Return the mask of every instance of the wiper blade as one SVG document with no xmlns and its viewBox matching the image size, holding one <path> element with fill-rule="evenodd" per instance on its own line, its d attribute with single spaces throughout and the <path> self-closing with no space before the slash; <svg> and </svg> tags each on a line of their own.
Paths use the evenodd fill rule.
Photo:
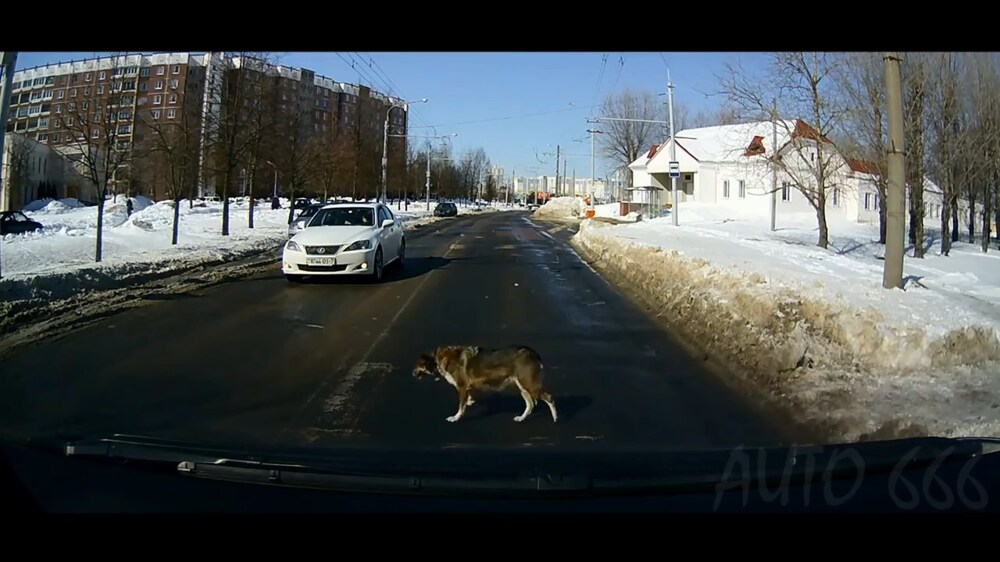
<svg viewBox="0 0 1000 562">
<path fill-rule="evenodd" d="M 140 436 L 116 435 L 111 438 L 66 445 L 66 455 L 116 460 L 151 462 L 185 476 L 237 482 L 367 493 L 458 495 L 562 495 L 581 496 L 687 492 L 738 483 L 753 486 L 793 484 L 820 472 L 827 478 L 856 478 L 860 462 L 866 474 L 931 465 L 947 457 L 963 459 L 1000 451 L 1000 439 L 924 438 L 836 445 L 738 449 L 721 451 L 619 451 L 600 449 L 573 451 L 519 451 L 526 454 L 473 449 L 440 449 L 429 451 L 372 451 L 311 449 L 290 454 L 275 452 L 264 455 Z"/>
</svg>

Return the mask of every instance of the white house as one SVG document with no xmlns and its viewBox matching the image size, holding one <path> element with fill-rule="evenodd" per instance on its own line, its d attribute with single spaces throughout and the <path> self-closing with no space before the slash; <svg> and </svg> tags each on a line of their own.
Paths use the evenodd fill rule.
<svg viewBox="0 0 1000 562">
<path fill-rule="evenodd" d="M 97 192 L 92 183 L 81 175 L 64 155 L 27 135 L 11 132 L 6 134 L 0 168 L 0 210 L 19 210 L 26 204 L 37 199 L 74 197 L 86 202 L 97 202 Z"/>
<path fill-rule="evenodd" d="M 678 202 L 695 201 L 732 208 L 736 211 L 769 217 L 772 185 L 777 193 L 776 214 L 814 212 L 807 195 L 815 193 L 817 171 L 823 166 L 827 213 L 860 222 L 878 221 L 878 200 L 874 167 L 854 159 L 845 158 L 831 140 L 820 137 L 815 129 L 800 119 L 767 121 L 689 129 L 676 133 L 676 159 L 679 165 Z M 652 189 L 634 191 L 632 201 L 647 203 L 646 193 L 659 193 L 659 203 L 668 203 L 671 199 L 669 169 L 670 138 L 663 143 L 653 147 L 629 166 L 633 173 L 633 187 Z M 925 200 L 926 218 L 932 218 L 936 192 L 940 204 L 940 191 L 927 179 Z M 770 156 L 776 152 L 778 157 L 774 165 Z"/>
</svg>

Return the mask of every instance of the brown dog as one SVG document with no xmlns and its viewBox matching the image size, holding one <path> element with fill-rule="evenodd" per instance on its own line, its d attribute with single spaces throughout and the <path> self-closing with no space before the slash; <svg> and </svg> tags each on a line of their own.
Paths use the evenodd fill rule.
<svg viewBox="0 0 1000 562">
<path fill-rule="evenodd" d="M 427 375 L 442 377 L 455 388 L 458 394 L 458 412 L 446 419 L 450 422 L 455 422 L 462 418 L 467 407 L 475 403 L 471 393 L 477 390 L 500 390 L 513 384 L 518 388 L 525 403 L 525 410 L 513 420 L 519 423 L 529 416 L 539 400 L 547 403 L 554 423 L 558 417 L 553 397 L 542 388 L 543 368 L 540 355 L 534 349 L 524 346 L 512 346 L 499 349 L 486 349 L 475 346 L 441 346 L 432 352 L 423 354 L 412 372 L 417 379 Z"/>
</svg>

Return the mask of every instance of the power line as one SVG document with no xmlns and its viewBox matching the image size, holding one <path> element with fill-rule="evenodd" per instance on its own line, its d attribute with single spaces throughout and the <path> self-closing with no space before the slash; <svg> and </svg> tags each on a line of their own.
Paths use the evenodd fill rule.
<svg viewBox="0 0 1000 562">
<path fill-rule="evenodd" d="M 533 113 L 500 117 L 460 122 L 439 124 L 430 126 L 431 127 L 445 127 L 470 124 L 498 121 L 537 116 L 573 111 L 577 111 L 585 109 L 590 109 L 596 106 L 593 105 L 591 106 L 581 106 L 564 109 Z"/>
</svg>

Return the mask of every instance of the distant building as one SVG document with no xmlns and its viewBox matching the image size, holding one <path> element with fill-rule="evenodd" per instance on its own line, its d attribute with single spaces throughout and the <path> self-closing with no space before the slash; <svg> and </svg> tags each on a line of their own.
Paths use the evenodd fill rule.
<svg viewBox="0 0 1000 562">
<path fill-rule="evenodd" d="M 408 111 L 404 102 L 361 86 L 334 81 L 308 70 L 277 65 L 262 66 L 255 61 L 221 52 L 199 54 L 181 53 L 138 54 L 63 62 L 14 71 L 7 131 L 18 133 L 67 154 L 79 152 L 109 131 L 116 151 L 129 151 L 127 163 L 114 171 L 110 187 L 111 191 L 143 194 L 157 200 L 167 197 L 170 185 L 161 169 L 163 152 L 155 148 L 167 126 L 183 121 L 194 139 L 189 141 L 197 155 L 191 158 L 191 196 L 217 194 L 216 179 L 205 173 L 206 140 L 214 138 L 213 122 L 232 109 L 223 107 L 221 89 L 244 71 L 268 76 L 264 81 L 270 96 L 265 102 L 271 112 L 285 112 L 277 122 L 288 123 L 287 115 L 294 113 L 303 144 L 325 136 L 332 142 L 336 137 L 358 154 L 363 175 L 350 181 L 369 185 L 378 181 L 384 125 L 388 114 L 391 135 L 406 135 Z M 257 162 L 254 184 L 259 193 L 270 193 L 274 176 L 266 160 L 278 161 L 280 185 L 282 154 L 265 154 L 281 150 L 281 143 L 274 142 L 278 136 L 286 138 L 291 134 L 286 130 L 271 136 Z M 389 138 L 390 160 L 405 156 L 405 138 Z M 247 80 L 240 83 L 259 85 L 261 81 Z"/>
<path fill-rule="evenodd" d="M 19 210 L 31 201 L 46 198 L 60 199 L 70 197 L 86 202 L 97 203 L 97 193 L 92 183 L 74 169 L 72 162 L 59 152 L 50 148 L 43 143 L 21 134 L 7 133 L 4 140 L 4 149 L 0 171 L 0 211 Z"/>
</svg>

